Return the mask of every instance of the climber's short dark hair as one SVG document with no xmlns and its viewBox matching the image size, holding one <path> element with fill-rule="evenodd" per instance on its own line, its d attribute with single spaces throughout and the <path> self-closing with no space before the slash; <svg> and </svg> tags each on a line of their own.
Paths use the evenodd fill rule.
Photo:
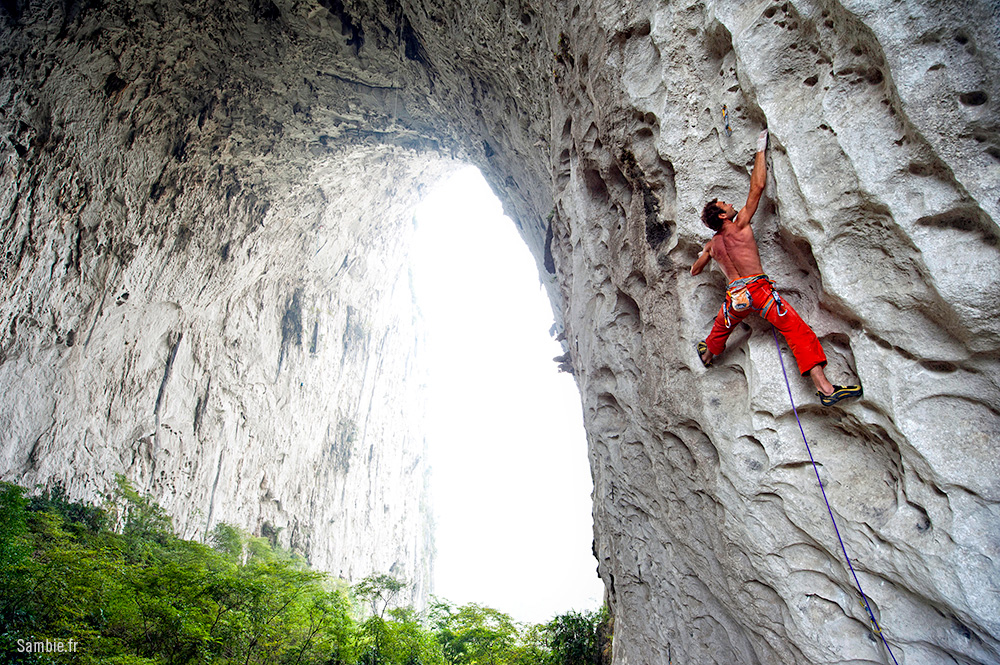
<svg viewBox="0 0 1000 665">
<path fill-rule="evenodd" d="M 716 198 L 706 204 L 703 210 L 701 217 L 703 223 L 715 232 L 719 232 L 723 226 L 724 220 L 724 210 L 718 205 L 719 199 Z"/>
</svg>

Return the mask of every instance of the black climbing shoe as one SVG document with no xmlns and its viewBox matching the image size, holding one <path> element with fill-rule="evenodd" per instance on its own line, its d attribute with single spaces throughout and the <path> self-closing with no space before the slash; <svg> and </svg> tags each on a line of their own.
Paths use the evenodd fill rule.
<svg viewBox="0 0 1000 665">
<path fill-rule="evenodd" d="M 831 406 L 844 399 L 860 397 L 863 393 L 861 386 L 856 385 L 846 386 L 833 385 L 834 391 L 831 395 L 825 395 L 817 390 L 817 394 L 820 398 L 821 403 L 825 406 Z"/>
<path fill-rule="evenodd" d="M 704 367 L 709 368 L 712 364 L 712 359 L 706 362 L 704 359 L 704 355 L 708 352 L 708 348 L 705 341 L 699 341 L 696 347 L 699 357 Z"/>
</svg>

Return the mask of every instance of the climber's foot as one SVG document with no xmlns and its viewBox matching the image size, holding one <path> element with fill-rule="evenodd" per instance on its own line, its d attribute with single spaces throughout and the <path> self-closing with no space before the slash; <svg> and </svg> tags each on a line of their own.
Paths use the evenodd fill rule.
<svg viewBox="0 0 1000 665">
<path fill-rule="evenodd" d="M 863 392 L 862 387 L 857 385 L 845 386 L 834 385 L 832 393 L 828 395 L 818 391 L 816 393 L 820 398 L 821 403 L 825 406 L 831 406 L 844 399 L 855 398 L 862 396 Z"/>
<path fill-rule="evenodd" d="M 711 366 L 714 356 L 709 350 L 705 341 L 699 341 L 696 348 L 703 366 L 707 368 Z"/>
</svg>

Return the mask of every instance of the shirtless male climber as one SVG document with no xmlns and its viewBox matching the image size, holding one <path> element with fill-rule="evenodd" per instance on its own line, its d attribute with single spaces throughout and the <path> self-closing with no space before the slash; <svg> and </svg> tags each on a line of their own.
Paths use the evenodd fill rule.
<svg viewBox="0 0 1000 665">
<path fill-rule="evenodd" d="M 829 406 L 844 399 L 862 396 L 862 388 L 856 385 L 842 386 L 831 384 L 824 372 L 827 359 L 816 335 L 791 306 L 783 301 L 763 270 L 756 241 L 750 224 L 766 185 L 766 163 L 765 156 L 768 134 L 765 130 L 759 135 L 754 165 L 751 175 L 750 192 L 745 206 L 738 213 L 732 205 L 716 199 L 707 203 L 702 212 L 702 222 L 716 233 L 691 267 L 691 275 L 699 275 L 712 258 L 720 265 L 728 280 L 726 298 L 717 315 L 709 336 L 697 346 L 702 363 L 707 367 L 724 349 L 728 338 L 736 326 L 752 312 L 756 312 L 782 333 L 796 360 L 800 373 L 812 379 L 822 404 Z"/>
</svg>

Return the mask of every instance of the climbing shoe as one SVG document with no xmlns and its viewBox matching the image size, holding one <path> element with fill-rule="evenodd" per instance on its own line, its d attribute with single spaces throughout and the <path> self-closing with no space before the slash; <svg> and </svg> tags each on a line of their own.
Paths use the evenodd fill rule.
<svg viewBox="0 0 1000 665">
<path fill-rule="evenodd" d="M 707 345 L 705 341 L 699 341 L 696 347 L 699 357 L 704 367 L 709 368 L 712 364 L 712 360 L 706 361 L 704 360 L 704 356 L 708 351 Z"/>
<path fill-rule="evenodd" d="M 854 385 L 848 386 L 843 386 L 833 385 L 834 391 L 831 395 L 826 395 L 818 391 L 816 393 L 820 398 L 821 403 L 825 406 L 831 406 L 842 400 L 850 398 L 860 397 L 863 393 L 861 386 Z"/>
</svg>

